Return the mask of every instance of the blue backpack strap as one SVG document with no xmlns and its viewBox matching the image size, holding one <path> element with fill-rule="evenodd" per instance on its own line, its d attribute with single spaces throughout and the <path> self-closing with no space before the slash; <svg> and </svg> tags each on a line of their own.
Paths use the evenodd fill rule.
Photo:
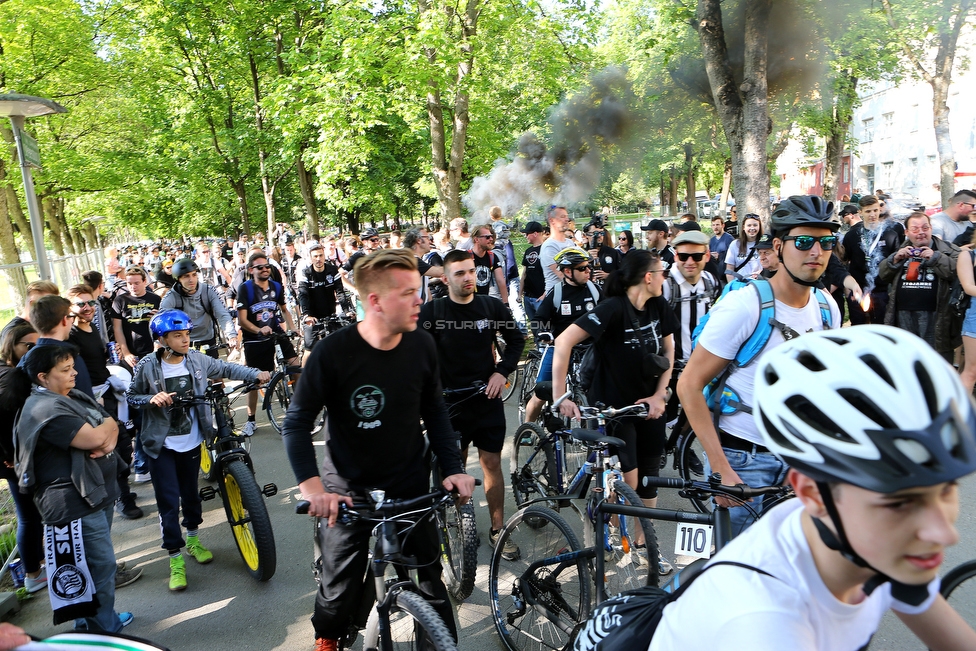
<svg viewBox="0 0 976 651">
<path fill-rule="evenodd" d="M 823 329 L 826 330 L 831 329 L 833 321 L 830 305 L 826 298 L 826 291 L 820 288 L 815 288 L 815 294 L 819 305 Z"/>
<path fill-rule="evenodd" d="M 760 307 L 760 316 L 755 330 L 746 342 L 740 348 L 735 358 L 734 362 L 737 367 L 747 366 L 759 356 L 766 346 L 771 336 L 773 328 L 771 320 L 775 319 L 775 301 L 772 289 L 768 280 L 762 279 L 753 280 L 751 285 L 756 289 Z"/>
</svg>

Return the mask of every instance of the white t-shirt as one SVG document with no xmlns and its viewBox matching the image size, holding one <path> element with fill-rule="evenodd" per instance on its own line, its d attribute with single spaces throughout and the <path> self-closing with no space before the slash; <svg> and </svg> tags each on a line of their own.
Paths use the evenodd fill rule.
<svg viewBox="0 0 976 651">
<path fill-rule="evenodd" d="M 761 263 L 759 259 L 758 251 L 754 252 L 755 242 L 748 243 L 745 252 L 740 254 L 740 242 L 737 238 L 730 245 L 727 251 L 725 261 L 725 265 L 732 265 L 733 270 L 745 261 L 748 256 L 752 253 L 752 256 L 747 263 L 740 268 L 737 273 L 746 278 L 761 273 L 762 269 Z M 727 269 L 725 273 L 730 273 Z"/>
<path fill-rule="evenodd" d="M 170 429 L 164 442 L 164 447 L 179 452 L 186 452 L 199 447 L 202 442 L 202 437 L 199 430 L 199 420 L 197 416 L 195 407 L 189 407 L 181 414 L 179 409 L 171 409 L 170 414 Z M 187 368 L 185 358 L 178 364 L 172 364 L 162 361 L 161 366 L 166 392 L 193 395 L 193 380 Z"/>
<path fill-rule="evenodd" d="M 819 574 L 801 526 L 802 503 L 794 498 L 777 506 L 718 553 L 714 560 L 734 561 L 762 569 L 773 576 L 766 576 L 748 569 L 734 566 L 720 566 L 708 569 L 674 602 L 667 606 L 648 651 L 697 650 L 722 651 L 852 651 L 863 649 L 877 629 L 884 614 L 890 609 L 909 614 L 919 614 L 928 609 L 938 595 L 940 581 L 937 577 L 928 585 L 929 597 L 921 606 L 912 606 L 893 599 L 889 583 L 882 584 L 857 605 L 840 602 L 829 590 Z"/>
<path fill-rule="evenodd" d="M 549 238 L 541 245 L 539 256 L 545 279 L 545 291 L 547 292 L 560 282 L 561 278 L 557 274 L 550 269 L 550 265 L 554 264 L 554 259 L 557 254 L 564 249 L 574 246 L 574 242 L 568 238 L 563 241 L 558 241 L 553 238 Z"/>
<path fill-rule="evenodd" d="M 752 335 L 756 328 L 760 317 L 760 307 L 757 289 L 751 285 L 728 293 L 712 307 L 708 321 L 697 342 L 711 353 L 724 359 L 733 360 L 741 347 Z M 824 329 L 817 296 L 812 291 L 807 304 L 804 308 L 794 308 L 775 300 L 775 319 L 801 334 Z M 750 413 L 740 412 L 730 415 L 723 415 L 720 420 L 721 429 L 731 434 L 759 445 L 764 444 Z M 741 403 L 751 407 L 754 403 L 753 398 L 754 376 L 762 355 L 751 364 L 733 371 L 727 382 L 727 387 L 735 391 Z M 832 317 L 831 327 L 838 329 L 841 325 L 839 309 L 830 295 L 824 292 Z M 774 327 L 764 350 L 769 350 L 785 342 L 781 331 Z"/>
</svg>

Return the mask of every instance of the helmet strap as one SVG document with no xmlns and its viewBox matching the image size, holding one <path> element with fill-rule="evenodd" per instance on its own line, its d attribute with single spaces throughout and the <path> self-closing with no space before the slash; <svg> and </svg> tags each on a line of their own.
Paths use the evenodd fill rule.
<svg viewBox="0 0 976 651">
<path fill-rule="evenodd" d="M 165 346 L 163 347 L 166 352 L 166 354 L 171 355 L 177 357 L 185 357 L 185 354 L 176 351 L 170 347 L 169 346 Z"/>
<path fill-rule="evenodd" d="M 819 280 L 811 281 L 802 280 L 792 273 L 783 260 L 782 250 L 780 250 L 778 257 L 780 262 L 781 268 L 786 271 L 786 272 L 795 283 L 807 287 L 817 287 L 819 284 Z"/>
<path fill-rule="evenodd" d="M 829 486 L 826 482 L 817 482 L 824 506 L 837 531 L 836 535 L 818 517 L 811 518 L 822 541 L 828 548 L 838 552 L 846 559 L 858 566 L 878 572 L 863 585 L 862 591 L 869 596 L 876 588 L 885 583 L 890 583 L 892 596 L 901 602 L 916 606 L 921 605 L 929 597 L 928 584 L 914 585 L 906 584 L 896 581 L 873 567 L 854 550 L 848 540 Z"/>
</svg>

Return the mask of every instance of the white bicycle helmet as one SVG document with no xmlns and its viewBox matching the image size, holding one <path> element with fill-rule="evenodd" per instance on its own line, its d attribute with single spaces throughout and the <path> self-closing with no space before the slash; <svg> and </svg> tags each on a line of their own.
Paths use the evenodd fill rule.
<svg viewBox="0 0 976 651">
<path fill-rule="evenodd" d="M 921 338 L 892 326 L 866 325 L 805 334 L 767 352 L 756 367 L 754 419 L 767 447 L 790 465 L 818 481 L 848 483 L 875 492 L 890 493 L 910 487 L 929 486 L 953 480 L 976 471 L 976 417 L 971 399 L 963 387 L 955 370 Z"/>
</svg>

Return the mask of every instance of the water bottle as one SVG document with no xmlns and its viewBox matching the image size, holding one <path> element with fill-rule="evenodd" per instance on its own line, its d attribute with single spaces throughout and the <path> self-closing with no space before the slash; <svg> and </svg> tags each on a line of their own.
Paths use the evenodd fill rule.
<svg viewBox="0 0 976 651">
<path fill-rule="evenodd" d="M 109 363 L 113 365 L 118 365 L 121 361 L 119 353 L 117 344 L 114 342 L 110 342 L 107 344 L 108 350 L 108 355 Z"/>
</svg>

